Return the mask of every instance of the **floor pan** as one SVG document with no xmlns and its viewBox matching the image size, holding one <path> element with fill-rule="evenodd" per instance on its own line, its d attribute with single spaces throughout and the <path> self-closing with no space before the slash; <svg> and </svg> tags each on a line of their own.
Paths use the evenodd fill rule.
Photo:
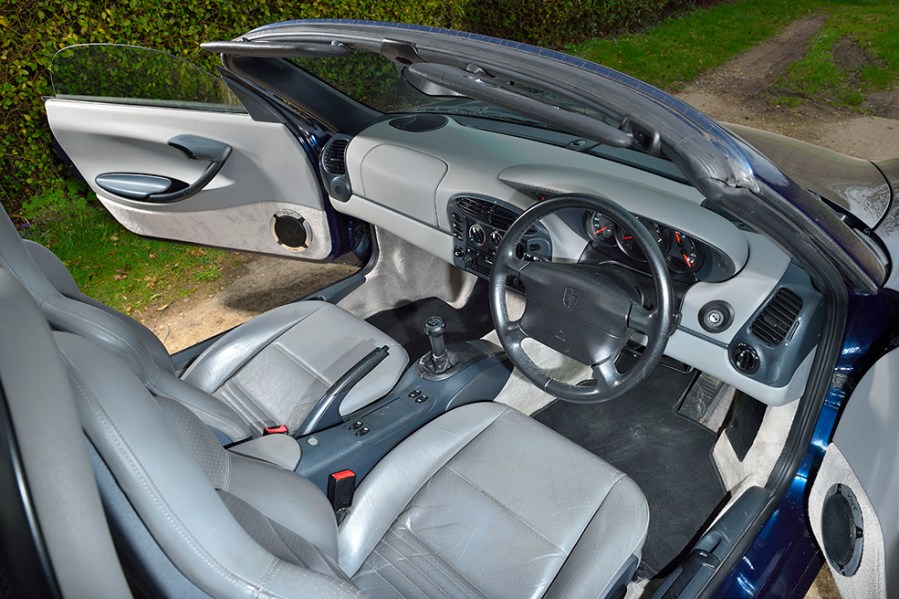
<svg viewBox="0 0 899 599">
<path fill-rule="evenodd" d="M 650 507 L 650 525 L 638 574 L 650 578 L 663 571 L 690 543 L 727 495 L 711 458 L 711 451 L 716 441 L 716 435 L 704 427 L 678 414 L 676 410 L 682 398 L 696 378 L 697 372 L 684 373 L 660 366 L 636 388 L 622 397 L 602 404 L 578 405 L 557 400 L 536 414 L 535 418 L 628 474 L 642 488 Z"/>
</svg>

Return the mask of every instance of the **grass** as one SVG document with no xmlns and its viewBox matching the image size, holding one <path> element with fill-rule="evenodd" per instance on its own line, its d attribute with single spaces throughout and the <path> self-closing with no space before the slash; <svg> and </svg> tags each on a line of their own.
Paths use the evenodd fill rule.
<svg viewBox="0 0 899 599">
<path fill-rule="evenodd" d="M 51 248 L 67 267 L 84 293 L 106 304 L 128 313 L 140 310 L 154 303 L 166 304 L 179 297 L 190 295 L 203 283 L 216 280 L 237 259 L 233 253 L 140 237 L 128 231 L 118 224 L 80 182 L 71 181 L 67 193 L 38 196 L 25 203 L 20 214 L 23 236 Z"/>
<path fill-rule="evenodd" d="M 778 94 L 773 100 L 781 105 L 796 106 L 808 103 L 826 103 L 837 108 L 864 110 L 866 101 L 871 93 L 892 88 L 899 79 L 899 11 L 894 3 L 870 1 L 856 3 L 834 4 L 828 7 L 828 21 L 813 39 L 808 53 L 789 68 L 778 83 Z"/>
<path fill-rule="evenodd" d="M 608 39 L 594 39 L 569 47 L 569 52 L 584 58 L 624 72 L 668 91 L 677 91 L 706 71 L 722 65 L 742 52 L 775 35 L 789 23 L 821 7 L 825 3 L 820 0 L 738 0 L 670 19 L 644 32 Z"/>
</svg>

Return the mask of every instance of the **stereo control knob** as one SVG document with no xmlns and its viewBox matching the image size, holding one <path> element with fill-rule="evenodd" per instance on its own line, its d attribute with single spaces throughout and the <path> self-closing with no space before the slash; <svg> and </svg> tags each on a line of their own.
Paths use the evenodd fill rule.
<svg viewBox="0 0 899 599">
<path fill-rule="evenodd" d="M 474 263 L 474 257 L 470 254 L 466 254 L 463 259 L 464 264 L 469 267 L 471 267 Z"/>
</svg>

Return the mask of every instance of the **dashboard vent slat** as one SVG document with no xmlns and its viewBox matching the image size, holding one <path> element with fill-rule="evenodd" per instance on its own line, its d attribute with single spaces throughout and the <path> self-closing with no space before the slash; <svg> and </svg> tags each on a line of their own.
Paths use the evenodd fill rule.
<svg viewBox="0 0 899 599">
<path fill-rule="evenodd" d="M 793 326 L 802 308 L 802 299 L 794 292 L 786 288 L 780 288 L 755 319 L 751 325 L 750 330 L 757 338 L 770 347 L 774 347 L 782 343 Z"/>
<path fill-rule="evenodd" d="M 507 209 L 500 206 L 494 206 L 490 216 L 489 224 L 504 231 L 508 229 L 517 218 L 516 214 L 510 210 Z"/>
<path fill-rule="evenodd" d="M 325 147 L 322 156 L 322 167 L 328 174 L 335 175 L 345 175 L 347 171 L 345 155 L 350 140 L 342 139 L 336 139 Z"/>
<path fill-rule="evenodd" d="M 482 199 L 467 197 L 460 197 L 455 200 L 458 208 L 468 216 L 476 220 L 490 225 L 503 231 L 507 230 L 516 219 L 518 215 L 512 210 Z"/>
</svg>

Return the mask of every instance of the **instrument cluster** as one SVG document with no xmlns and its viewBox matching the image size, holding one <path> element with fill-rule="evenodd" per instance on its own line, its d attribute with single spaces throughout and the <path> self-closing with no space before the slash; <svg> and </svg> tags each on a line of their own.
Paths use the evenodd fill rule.
<svg viewBox="0 0 899 599">
<path fill-rule="evenodd" d="M 636 217 L 653 236 L 666 259 L 670 272 L 681 274 L 695 274 L 701 270 L 706 260 L 706 250 L 703 244 L 680 231 L 666 227 L 643 217 Z M 646 259 L 630 231 L 620 225 L 610 218 L 600 213 L 591 211 L 585 213 L 583 220 L 584 231 L 597 249 L 605 248 L 618 250 L 636 263 L 645 263 Z"/>
</svg>

